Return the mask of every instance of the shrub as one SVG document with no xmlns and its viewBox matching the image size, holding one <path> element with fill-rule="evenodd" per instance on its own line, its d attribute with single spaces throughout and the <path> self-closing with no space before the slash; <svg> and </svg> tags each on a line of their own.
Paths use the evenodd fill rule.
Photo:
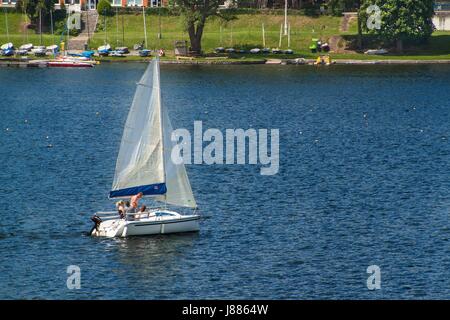
<svg viewBox="0 0 450 320">
<path fill-rule="evenodd" d="M 109 1 L 107 0 L 100 0 L 97 6 L 97 10 L 99 14 L 99 15 L 106 16 L 110 16 L 114 15 L 114 11 Z"/>
</svg>

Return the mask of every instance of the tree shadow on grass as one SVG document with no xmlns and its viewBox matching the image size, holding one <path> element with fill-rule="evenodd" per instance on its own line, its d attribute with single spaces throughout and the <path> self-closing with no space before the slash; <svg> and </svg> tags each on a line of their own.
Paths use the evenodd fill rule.
<svg viewBox="0 0 450 320">
<path fill-rule="evenodd" d="M 382 48 L 386 49 L 391 53 L 388 55 L 398 56 L 402 55 L 415 56 L 449 55 L 450 55 L 450 34 L 437 35 L 433 35 L 428 41 L 422 43 L 406 44 L 405 43 L 403 52 L 401 53 L 396 52 L 394 43 L 392 42 L 384 41 L 375 35 L 363 35 L 362 42 L 362 49 L 358 49 L 358 35 L 343 35 L 342 37 L 346 43 L 346 50 L 350 50 L 361 53 L 369 49 L 378 49 Z"/>
</svg>

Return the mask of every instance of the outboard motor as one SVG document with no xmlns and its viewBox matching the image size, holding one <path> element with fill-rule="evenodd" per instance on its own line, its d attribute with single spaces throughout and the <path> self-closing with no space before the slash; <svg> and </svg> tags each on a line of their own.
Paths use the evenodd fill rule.
<svg viewBox="0 0 450 320">
<path fill-rule="evenodd" d="M 91 217 L 91 219 L 95 224 L 93 228 L 92 228 L 90 232 L 91 236 L 93 232 L 95 229 L 98 233 L 99 229 L 98 230 L 99 226 L 102 221 L 102 220 L 99 216 L 95 215 Z"/>
</svg>

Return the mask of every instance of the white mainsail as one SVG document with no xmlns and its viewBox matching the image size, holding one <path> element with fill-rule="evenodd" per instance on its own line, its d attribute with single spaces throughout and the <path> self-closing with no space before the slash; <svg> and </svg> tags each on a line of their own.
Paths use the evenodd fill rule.
<svg viewBox="0 0 450 320">
<path fill-rule="evenodd" d="M 131 108 L 126 122 L 116 166 L 115 174 L 110 198 L 131 196 L 140 192 L 147 196 L 156 196 L 156 200 L 175 205 L 195 208 L 196 204 L 188 178 L 183 164 L 174 164 L 171 159 L 171 151 L 176 142 L 171 142 L 172 127 L 167 112 L 162 108 L 160 86 L 159 61 L 155 58 L 145 72 L 137 87 Z"/>
</svg>

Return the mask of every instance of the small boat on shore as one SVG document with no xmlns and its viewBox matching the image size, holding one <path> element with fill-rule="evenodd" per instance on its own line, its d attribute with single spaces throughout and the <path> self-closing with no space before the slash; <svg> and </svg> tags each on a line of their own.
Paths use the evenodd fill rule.
<svg viewBox="0 0 450 320">
<path fill-rule="evenodd" d="M 32 51 L 30 50 L 33 49 L 33 47 L 34 47 L 32 43 L 26 43 L 28 44 L 24 44 L 19 47 L 19 51 L 20 50 Z"/>
<path fill-rule="evenodd" d="M 134 44 L 133 49 L 133 50 L 140 51 L 138 50 L 143 50 L 144 48 L 144 42 L 138 44 Z"/>
<path fill-rule="evenodd" d="M 113 50 L 109 52 L 109 56 L 114 57 L 125 57 L 125 53 L 124 55 L 122 52 L 115 50 Z"/>
<path fill-rule="evenodd" d="M 67 52 L 67 56 L 69 56 L 73 58 L 77 58 L 83 60 L 93 59 L 92 58 L 92 57 L 95 53 L 95 51 L 89 50 L 88 51 L 84 51 L 80 53 Z"/>
<path fill-rule="evenodd" d="M 15 54 L 20 56 L 24 56 L 28 55 L 28 50 L 22 49 L 18 49 L 20 50 L 16 50 L 15 53 Z"/>
<path fill-rule="evenodd" d="M 97 51 L 100 56 L 108 56 L 111 50 L 111 46 L 108 44 L 98 47 Z"/>
<path fill-rule="evenodd" d="M 14 54 L 14 50 L 10 49 L 5 49 L 7 50 L 0 50 L 0 55 L 5 56 L 13 56 Z"/>
<path fill-rule="evenodd" d="M 58 46 L 56 45 L 51 45 L 46 47 L 46 51 L 51 53 L 54 54 L 58 51 Z"/>
<path fill-rule="evenodd" d="M 287 64 L 295 64 L 299 65 L 302 64 L 300 65 L 306 64 L 306 62 L 305 58 L 296 58 L 292 60 L 289 60 L 288 59 Z"/>
<path fill-rule="evenodd" d="M 151 50 L 147 49 L 142 49 L 141 51 L 140 49 L 138 53 L 140 57 L 147 57 L 151 55 Z"/>
<path fill-rule="evenodd" d="M 284 51 L 278 48 L 274 48 L 271 50 L 273 54 L 282 54 L 283 52 Z"/>
<path fill-rule="evenodd" d="M 388 52 L 388 50 L 384 49 L 371 49 L 364 52 L 364 53 L 368 55 L 380 55 L 387 54 Z"/>
<path fill-rule="evenodd" d="M 31 49 L 31 52 L 36 56 L 45 56 L 46 54 L 46 47 L 44 46 L 38 46 Z"/>
<path fill-rule="evenodd" d="M 10 56 L 14 55 L 14 45 L 11 43 L 4 43 L 0 48 L 0 54 L 3 56 Z"/>
<path fill-rule="evenodd" d="M 93 64 L 79 61 L 58 60 L 51 60 L 49 61 L 48 62 L 48 66 L 51 67 L 57 67 L 76 68 L 90 68 L 94 66 Z"/>
<path fill-rule="evenodd" d="M 57 67 L 78 68 L 86 68 L 93 67 L 97 62 L 98 61 L 88 59 L 83 57 L 74 57 L 64 56 L 60 56 L 55 59 L 48 61 L 48 66 L 51 67 Z"/>
<path fill-rule="evenodd" d="M 138 212 L 122 212 L 121 216 L 117 211 L 107 212 L 97 212 L 91 219 L 95 224 L 91 231 L 91 236 L 120 237 L 199 231 L 199 216 L 195 211 L 197 207 L 185 168 L 183 163 L 174 163 L 171 158 L 172 150 L 176 143 L 171 140 L 172 128 L 167 111 L 162 105 L 161 98 L 159 67 L 159 59 L 155 58 L 150 64 L 138 83 L 132 105 L 127 119 L 117 160 L 113 184 L 108 198 L 126 199 L 141 192 L 144 197 L 151 197 L 155 201 L 162 202 L 164 206 L 148 209 L 143 208 Z M 193 214 L 183 215 L 176 211 L 167 209 L 167 205 L 190 208 L 195 210 Z"/>
<path fill-rule="evenodd" d="M 14 49 L 14 47 L 13 43 L 9 42 L 10 43 L 6 43 L 0 46 L 1 51 L 2 50 L 5 50 Z"/>
<path fill-rule="evenodd" d="M 129 54 L 130 52 L 128 47 L 117 47 L 116 46 L 115 51 L 120 53 L 123 54 Z"/>
</svg>

